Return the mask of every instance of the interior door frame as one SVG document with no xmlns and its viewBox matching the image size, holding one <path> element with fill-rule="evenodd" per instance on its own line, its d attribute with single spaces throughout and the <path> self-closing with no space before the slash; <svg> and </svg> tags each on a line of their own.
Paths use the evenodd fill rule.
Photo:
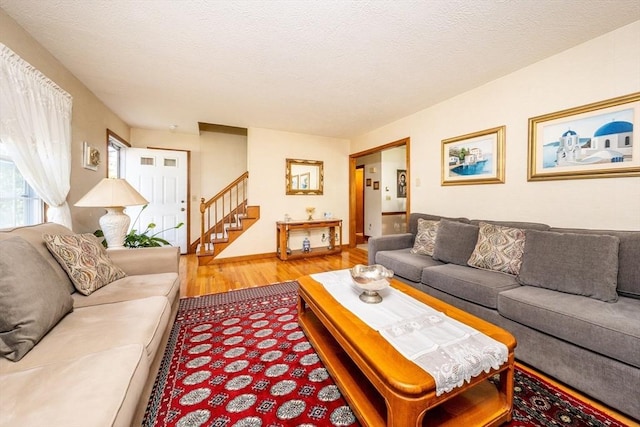
<svg viewBox="0 0 640 427">
<path fill-rule="evenodd" d="M 349 155 L 349 244 L 349 248 L 354 248 L 357 246 L 356 239 L 356 189 L 355 174 L 357 158 L 375 153 L 384 151 L 388 149 L 402 146 L 406 146 L 406 172 L 407 182 L 411 183 L 410 166 L 410 136 L 405 138 L 376 147 L 355 153 Z M 407 185 L 406 212 L 407 212 L 406 219 L 408 225 L 409 220 L 410 204 L 411 196 L 410 185 Z"/>
<path fill-rule="evenodd" d="M 362 243 L 357 241 L 359 240 L 357 236 L 359 231 L 357 225 L 360 220 L 362 223 L 362 229 L 363 239 L 366 241 L 364 222 L 365 196 L 364 165 L 357 165 L 355 169 L 356 175 L 356 187 L 354 195 L 354 199 L 356 204 L 355 226 L 356 244 L 357 245 Z M 363 199 L 360 213 L 357 208 L 358 206 L 358 199 Z M 361 171 L 361 179 L 360 188 L 358 185 L 358 181 L 357 177 L 359 173 L 358 171 Z"/>
</svg>

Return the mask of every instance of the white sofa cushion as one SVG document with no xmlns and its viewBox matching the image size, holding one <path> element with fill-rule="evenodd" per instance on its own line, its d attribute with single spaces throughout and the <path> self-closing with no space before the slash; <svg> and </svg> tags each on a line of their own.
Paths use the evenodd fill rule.
<svg viewBox="0 0 640 427">
<path fill-rule="evenodd" d="M 0 374 L 0 382 L 2 389 L 0 403 L 0 427 L 29 426 L 73 426 L 94 427 L 115 426 L 129 427 L 132 423 L 136 408 L 149 373 L 149 368 L 146 351 L 142 345 L 129 345 L 112 348 L 73 359 L 51 363 L 8 374 Z"/>
<path fill-rule="evenodd" d="M 155 296 L 136 300 L 79 308 L 60 322 L 17 364 L 4 359 L 0 359 L 0 373 L 13 372 L 51 363 L 55 363 L 106 350 L 113 347 L 131 344 L 140 344 L 145 347 L 148 359 L 152 360 L 159 347 L 163 333 L 173 319 L 170 318 L 171 308 L 166 297 Z"/>
<path fill-rule="evenodd" d="M 138 299 L 154 296 L 164 296 L 169 300 L 169 304 L 173 305 L 179 294 L 180 281 L 177 273 L 161 273 L 157 274 L 147 274 L 143 275 L 127 276 L 111 283 L 107 286 L 101 288 L 94 292 L 88 297 L 78 293 L 73 293 L 74 308 L 84 307 Z"/>
</svg>

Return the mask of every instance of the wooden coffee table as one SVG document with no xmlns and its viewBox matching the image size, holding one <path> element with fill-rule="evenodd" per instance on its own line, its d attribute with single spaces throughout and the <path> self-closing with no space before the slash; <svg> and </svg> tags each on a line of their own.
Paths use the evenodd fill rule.
<svg viewBox="0 0 640 427">
<path fill-rule="evenodd" d="M 381 336 L 333 298 L 322 285 L 307 275 L 298 279 L 300 283 L 298 305 L 299 323 L 361 423 L 367 426 L 387 426 L 402 427 L 430 425 L 499 425 L 511 419 L 513 391 L 514 349 L 517 341 L 511 334 L 500 328 L 417 290 L 395 279 L 391 281 L 391 286 L 506 345 L 509 352 L 508 361 L 499 368 L 472 378 L 471 382 L 436 397 L 435 381 L 426 371 L 404 357 Z M 501 375 L 498 386 L 487 380 L 495 374 Z"/>
</svg>

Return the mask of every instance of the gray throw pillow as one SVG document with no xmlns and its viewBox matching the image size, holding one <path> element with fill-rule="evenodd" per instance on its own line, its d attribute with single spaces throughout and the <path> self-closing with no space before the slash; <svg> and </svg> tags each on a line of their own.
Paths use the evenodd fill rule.
<svg viewBox="0 0 640 427">
<path fill-rule="evenodd" d="M 73 302 L 66 283 L 58 279 L 52 267 L 34 247 L 20 236 L 0 241 L 0 354 L 9 360 L 18 361 L 52 328 L 68 313 L 73 310 Z"/>
<path fill-rule="evenodd" d="M 477 243 L 479 228 L 478 226 L 450 220 L 442 219 L 439 226 L 434 247 L 433 258 L 443 262 L 456 264 L 466 266 L 469 259 Z"/>
<path fill-rule="evenodd" d="M 619 298 L 616 289 L 617 285 L 619 238 L 615 236 L 548 232 L 527 230 L 522 264 L 517 279 L 520 284 L 540 287 L 572 294 L 581 295 L 601 300 L 607 302 L 615 302 Z"/>
</svg>

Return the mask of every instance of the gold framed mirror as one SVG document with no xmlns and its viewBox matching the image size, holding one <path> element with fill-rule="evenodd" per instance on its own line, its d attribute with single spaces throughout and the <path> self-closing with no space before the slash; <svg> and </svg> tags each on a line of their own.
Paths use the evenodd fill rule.
<svg viewBox="0 0 640 427">
<path fill-rule="evenodd" d="M 323 182 L 324 178 L 323 165 L 323 161 L 292 159 L 286 159 L 286 195 L 323 195 Z"/>
</svg>

